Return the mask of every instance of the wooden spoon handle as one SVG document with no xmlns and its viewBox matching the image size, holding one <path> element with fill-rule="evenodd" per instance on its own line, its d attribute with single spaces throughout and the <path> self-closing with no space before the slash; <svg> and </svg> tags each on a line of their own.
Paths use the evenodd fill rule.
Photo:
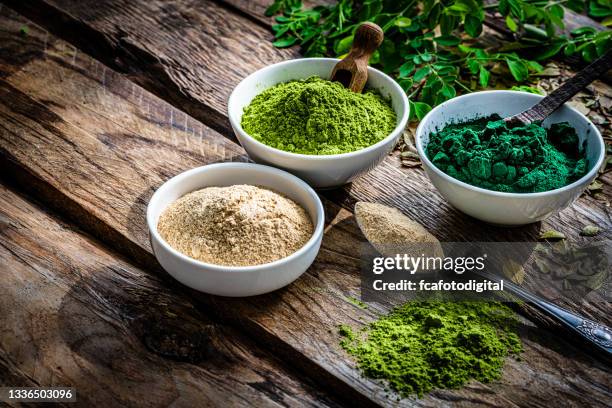
<svg viewBox="0 0 612 408">
<path fill-rule="evenodd" d="M 354 35 L 352 47 L 348 55 L 341 61 L 337 63 L 332 72 L 331 80 L 340 82 L 344 86 L 355 92 L 361 93 L 367 81 L 367 67 L 369 59 L 373 52 L 379 47 L 383 40 L 384 34 L 381 28 L 376 24 L 369 22 L 365 22 L 358 27 Z"/>
<path fill-rule="evenodd" d="M 601 57 L 593 62 L 563 84 L 557 89 L 551 93 L 530 109 L 515 116 L 516 119 L 523 123 L 541 122 L 572 97 L 596 79 L 606 73 L 612 66 L 612 49 Z"/>
<path fill-rule="evenodd" d="M 351 50 L 348 57 L 350 56 L 354 59 L 364 60 L 367 64 L 371 55 L 381 44 L 384 38 L 384 34 L 381 28 L 374 23 L 369 22 L 365 22 L 358 27 L 355 33 Z"/>
</svg>

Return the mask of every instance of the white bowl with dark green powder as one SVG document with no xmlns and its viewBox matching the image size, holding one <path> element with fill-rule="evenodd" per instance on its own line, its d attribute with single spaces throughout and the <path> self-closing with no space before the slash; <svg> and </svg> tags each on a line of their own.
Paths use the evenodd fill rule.
<svg viewBox="0 0 612 408">
<path fill-rule="evenodd" d="M 307 58 L 283 62 L 266 67 L 245 78 L 235 89 L 229 99 L 228 110 L 231 124 L 238 139 L 253 160 L 285 169 L 300 177 L 316 188 L 331 188 L 345 184 L 374 168 L 391 151 L 406 125 L 409 111 L 408 99 L 400 86 L 389 76 L 373 68 L 368 68 L 368 81 L 364 94 L 352 94 L 338 84 L 327 81 L 337 60 L 328 58 Z"/>
</svg>

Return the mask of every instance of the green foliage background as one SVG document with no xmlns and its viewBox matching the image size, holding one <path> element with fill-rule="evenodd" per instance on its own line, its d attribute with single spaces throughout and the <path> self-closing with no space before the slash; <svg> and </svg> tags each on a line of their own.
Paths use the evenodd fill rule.
<svg viewBox="0 0 612 408">
<path fill-rule="evenodd" d="M 385 41 L 369 62 L 395 77 L 410 97 L 412 119 L 420 119 L 434 106 L 458 94 L 489 87 L 495 82 L 502 81 L 508 86 L 523 84 L 543 69 L 542 63 L 558 55 L 578 56 L 585 62 L 593 61 L 612 47 L 612 30 L 598 31 L 591 27 L 582 27 L 565 34 L 564 18 L 567 8 L 587 14 L 607 25 L 612 25 L 612 0 L 505 0 L 485 5 L 482 0 L 406 0 L 398 1 L 376 0 L 341 0 L 331 5 L 306 9 L 299 0 L 276 0 L 266 11 L 266 15 L 277 15 L 273 28 L 276 39 L 274 46 L 287 47 L 299 44 L 306 57 L 331 56 L 343 57 L 351 47 L 354 31 L 362 21 L 372 21 L 382 27 L 385 33 Z M 486 15 L 498 11 L 513 36 L 513 40 L 503 42 L 493 49 L 478 45 Z"/>
</svg>

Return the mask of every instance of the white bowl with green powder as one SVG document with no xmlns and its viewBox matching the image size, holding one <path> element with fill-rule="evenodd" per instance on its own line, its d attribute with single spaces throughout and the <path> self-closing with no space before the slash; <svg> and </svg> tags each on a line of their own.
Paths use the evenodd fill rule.
<svg viewBox="0 0 612 408">
<path fill-rule="evenodd" d="M 170 179 L 155 192 L 147 206 L 147 220 L 152 248 L 157 260 L 170 275 L 187 286 L 209 294 L 237 297 L 258 295 L 284 287 L 302 275 L 313 262 L 320 248 L 324 224 L 324 208 L 315 191 L 303 181 L 291 174 L 272 167 L 249 163 L 217 163 L 189 170 Z"/>
<path fill-rule="evenodd" d="M 339 60 L 328 58 L 306 58 L 282 62 L 264 68 L 248 76 L 234 90 L 228 102 L 228 114 L 236 136 L 251 158 L 255 161 L 284 169 L 298 176 L 316 188 L 331 188 L 343 185 L 371 170 L 385 158 L 392 149 L 405 128 L 409 114 L 408 100 L 402 88 L 389 76 L 373 68 L 368 67 L 368 80 L 364 94 L 347 94 L 340 84 L 323 81 L 329 78 L 334 66 Z M 260 104 L 256 111 L 251 105 L 260 102 L 263 97 L 274 103 Z M 280 87 L 286 87 L 280 92 L 271 92 Z"/>
<path fill-rule="evenodd" d="M 575 130 L 575 144 L 582 150 L 586 164 L 575 177 L 567 178 L 567 183 L 552 185 L 552 189 L 537 189 L 533 192 L 514 192 L 518 187 L 525 191 L 531 185 L 524 182 L 538 181 L 545 185 L 562 175 L 561 169 L 556 167 L 544 172 L 532 154 L 538 149 L 530 149 L 529 154 L 523 146 L 507 143 L 512 155 L 502 156 L 496 154 L 489 159 L 487 166 L 472 166 L 472 160 L 464 160 L 463 170 L 455 164 L 454 176 L 449 175 L 449 169 L 440 165 L 439 157 L 431 157 L 429 147 L 437 145 L 432 137 L 441 135 L 448 126 L 455 124 L 459 131 L 467 129 L 469 120 L 489 117 L 494 114 L 504 117 L 509 117 L 530 108 L 541 100 L 543 96 L 523 92 L 498 90 L 477 92 L 460 96 L 445 102 L 428 113 L 418 126 L 416 134 L 416 146 L 426 172 L 435 187 L 454 207 L 473 217 L 495 225 L 516 226 L 542 221 L 573 203 L 595 178 L 605 156 L 605 147 L 603 139 L 596 126 L 587 118 L 569 105 L 562 106 L 542 123 L 543 128 L 549 129 L 544 141 L 549 140 L 553 125 L 565 122 Z M 461 180 L 464 174 L 479 175 L 482 167 L 487 170 L 477 186 Z M 539 146 L 543 145 L 542 139 L 524 129 L 518 129 L 524 139 Z M 491 121 L 486 127 L 497 134 L 495 143 L 487 141 L 486 146 L 499 145 L 500 135 L 509 134 L 507 130 L 490 128 Z M 496 183 L 506 191 L 492 190 L 483 180 Z M 458 145 L 449 138 L 443 143 L 449 149 L 458 149 Z M 475 154 L 480 148 L 471 142 L 468 154 Z M 520 153 L 521 160 L 514 160 L 514 152 Z M 496 174 L 496 167 L 501 167 L 504 173 Z M 456 174 L 467 169 L 468 173 Z M 503 161 L 508 166 L 499 166 Z M 467 140 L 467 134 L 461 140 Z M 554 162 L 542 162 L 549 165 Z M 547 154 L 554 154 L 548 149 Z"/>
</svg>

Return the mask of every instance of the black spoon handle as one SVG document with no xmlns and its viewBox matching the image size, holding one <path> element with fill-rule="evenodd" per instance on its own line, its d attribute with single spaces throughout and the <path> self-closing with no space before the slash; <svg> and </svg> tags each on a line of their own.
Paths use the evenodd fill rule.
<svg viewBox="0 0 612 408">
<path fill-rule="evenodd" d="M 608 50 L 605 54 L 583 69 L 531 108 L 506 120 L 510 122 L 526 124 L 542 121 L 581 90 L 612 68 L 612 50 Z"/>
</svg>

